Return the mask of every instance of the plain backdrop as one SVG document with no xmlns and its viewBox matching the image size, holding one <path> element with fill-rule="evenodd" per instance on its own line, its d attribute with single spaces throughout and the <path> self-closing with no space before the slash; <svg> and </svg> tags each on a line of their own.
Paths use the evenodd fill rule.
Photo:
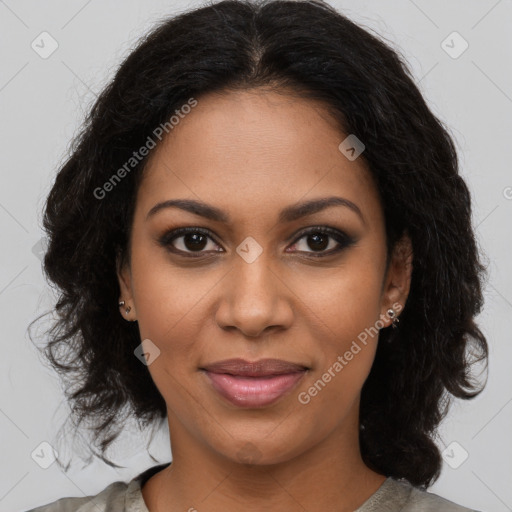
<svg viewBox="0 0 512 512">
<path fill-rule="evenodd" d="M 153 464 L 142 437 L 129 427 L 111 454 L 125 469 L 115 470 L 98 461 L 84 468 L 79 459 L 66 474 L 54 463 L 45 469 L 35 462 L 35 454 L 51 443 L 68 410 L 56 375 L 43 366 L 27 334 L 28 323 L 53 306 L 53 298 L 41 272 L 41 209 L 60 163 L 64 161 L 71 141 L 96 95 L 111 78 L 138 38 L 164 17 L 203 4 L 196 1 L 130 0 L 32 0 L 0 0 L 0 106 L 1 110 L 0 193 L 0 303 L 2 356 L 0 360 L 0 512 L 22 511 L 63 497 L 96 494 L 114 480 L 129 480 Z M 473 194 L 474 225 L 490 271 L 485 290 L 485 307 L 478 320 L 490 343 L 490 371 L 486 390 L 472 402 L 455 401 L 449 415 L 441 427 L 439 445 L 447 458 L 440 478 L 430 491 L 477 510 L 499 512 L 512 510 L 512 377 L 509 366 L 512 359 L 512 269 L 511 262 L 512 174 L 510 170 L 512 130 L 512 45 L 510 39 L 512 4 L 509 0 L 370 0 L 330 0 L 331 4 L 355 21 L 372 30 L 402 52 L 433 112 L 447 124 L 459 150 L 462 171 Z M 161 463 L 171 460 L 167 431 L 164 427 L 150 444 L 150 451 Z M 44 59 L 41 52 L 51 50 L 57 44 L 56 50 Z"/>
</svg>

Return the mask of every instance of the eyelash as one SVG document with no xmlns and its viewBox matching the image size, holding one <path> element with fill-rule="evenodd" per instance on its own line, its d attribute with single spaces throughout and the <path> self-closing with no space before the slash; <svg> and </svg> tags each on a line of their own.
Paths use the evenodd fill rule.
<svg viewBox="0 0 512 512">
<path fill-rule="evenodd" d="M 354 244 L 355 239 L 336 229 L 324 226 L 317 226 L 305 229 L 298 234 L 291 245 L 295 245 L 303 238 L 311 234 L 318 234 L 327 235 L 339 244 L 337 247 L 326 252 L 302 251 L 298 251 L 307 254 L 314 258 L 320 258 L 330 256 Z M 177 249 L 172 246 L 172 242 L 184 235 L 192 233 L 205 235 L 212 240 L 215 244 L 219 245 L 212 236 L 210 232 L 204 228 L 192 227 L 183 227 L 165 233 L 159 240 L 160 245 L 172 252 L 181 256 L 195 258 L 203 257 L 205 253 L 201 251 L 192 251 L 188 252 Z M 217 252 L 224 252 L 222 251 L 214 251 Z"/>
</svg>

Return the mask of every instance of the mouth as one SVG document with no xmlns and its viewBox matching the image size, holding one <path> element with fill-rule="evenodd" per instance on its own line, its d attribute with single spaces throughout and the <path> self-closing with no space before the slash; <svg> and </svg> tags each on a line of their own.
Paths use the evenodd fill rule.
<svg viewBox="0 0 512 512">
<path fill-rule="evenodd" d="M 250 362 L 240 359 L 231 359 L 218 362 L 199 368 L 207 377 L 214 390 L 218 392 L 222 397 L 235 406 L 249 408 L 261 408 L 272 404 L 290 392 L 304 376 L 310 368 L 304 365 L 276 359 L 264 359 L 254 362 Z"/>
</svg>

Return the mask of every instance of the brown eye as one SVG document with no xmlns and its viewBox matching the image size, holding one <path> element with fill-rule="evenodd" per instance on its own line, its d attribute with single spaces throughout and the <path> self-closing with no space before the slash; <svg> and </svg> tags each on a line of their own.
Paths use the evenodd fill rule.
<svg viewBox="0 0 512 512">
<path fill-rule="evenodd" d="M 203 253 L 214 251 L 219 252 L 218 246 L 213 240 L 207 231 L 197 228 L 181 228 L 165 234 L 160 240 L 160 244 L 173 252 L 180 253 L 198 253 L 199 256 Z"/>
<path fill-rule="evenodd" d="M 306 236 L 307 243 L 309 247 L 316 251 L 320 251 L 324 250 L 328 247 L 329 243 L 330 236 L 322 233 L 313 233 Z"/>
<path fill-rule="evenodd" d="M 344 233 L 340 231 L 325 227 L 310 229 L 299 236 L 292 246 L 299 252 L 304 252 L 314 256 L 326 256 L 337 252 L 355 243 L 355 240 Z"/>
<path fill-rule="evenodd" d="M 184 245 L 187 250 L 195 251 L 199 251 L 205 248 L 207 244 L 207 236 L 203 234 L 199 233 L 191 233 L 182 236 L 183 240 L 182 244 Z"/>
</svg>

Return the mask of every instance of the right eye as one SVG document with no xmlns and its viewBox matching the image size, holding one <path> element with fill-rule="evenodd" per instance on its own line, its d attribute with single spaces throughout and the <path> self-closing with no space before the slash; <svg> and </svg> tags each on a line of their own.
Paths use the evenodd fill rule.
<svg viewBox="0 0 512 512">
<path fill-rule="evenodd" d="M 219 247 L 213 240 L 209 231 L 201 228 L 191 227 L 186 227 L 173 230 L 166 233 L 159 240 L 160 244 L 174 253 L 188 257 L 196 252 L 198 254 L 191 257 L 195 257 L 200 256 L 207 252 L 223 252 L 223 250 L 214 249 L 213 247 Z M 208 240 L 210 240 L 210 250 L 205 250 L 209 245 Z"/>
</svg>

